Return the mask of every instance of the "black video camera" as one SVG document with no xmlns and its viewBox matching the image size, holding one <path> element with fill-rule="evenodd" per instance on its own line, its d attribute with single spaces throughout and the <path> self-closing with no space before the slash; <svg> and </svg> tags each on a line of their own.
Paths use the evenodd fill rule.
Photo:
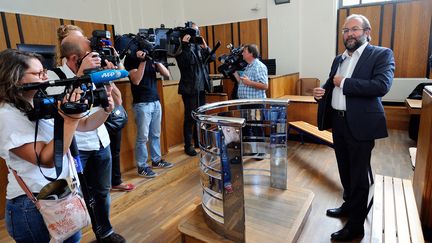
<svg viewBox="0 0 432 243">
<path fill-rule="evenodd" d="M 242 53 L 243 51 L 243 47 L 241 46 L 234 48 L 232 44 L 230 44 L 226 47 L 231 50 L 229 54 L 224 54 L 218 57 L 218 60 L 222 63 L 218 68 L 218 72 L 222 73 L 226 79 L 227 78 L 228 78 L 236 71 L 244 70 L 247 65 L 247 63 L 243 58 Z"/>
<path fill-rule="evenodd" d="M 181 51 L 181 46 L 183 37 L 187 34 L 191 36 L 189 42 L 193 44 L 197 44 L 199 45 L 204 43 L 203 39 L 200 35 L 199 30 L 194 29 L 193 27 L 193 23 L 191 21 L 187 21 L 189 22 L 186 22 L 184 27 L 176 27 L 172 29 L 167 33 L 168 37 L 168 53 L 172 56 L 174 57 L 178 55 Z"/>
<path fill-rule="evenodd" d="M 140 29 L 139 33 L 135 34 L 126 34 L 116 37 L 115 43 L 115 47 L 119 52 L 120 59 L 126 56 L 131 59 L 135 61 L 139 61 L 136 55 L 137 51 L 142 51 L 146 53 L 146 60 L 153 60 L 154 62 L 158 62 L 168 66 L 167 55 L 167 33 L 170 29 L 162 28 L 157 28 L 155 29 L 151 28 L 149 29 Z"/>
<path fill-rule="evenodd" d="M 101 58 L 101 66 L 104 67 L 106 66 L 105 60 L 107 60 L 112 63 L 116 66 L 118 66 L 121 60 L 117 57 L 109 39 L 111 35 L 109 31 L 101 30 L 94 30 L 92 33 L 92 37 L 88 40 L 90 40 L 90 45 L 93 52 L 97 52 L 98 53 L 100 58 Z"/>
<path fill-rule="evenodd" d="M 105 89 L 104 84 L 120 78 L 127 77 L 128 72 L 124 70 L 114 70 L 94 71 L 88 72 L 84 75 L 85 76 L 72 78 L 49 81 L 41 83 L 32 83 L 24 84 L 20 89 L 24 91 L 31 90 L 38 90 L 33 99 L 34 110 L 28 114 L 30 120 L 49 119 L 53 118 L 57 115 L 58 111 L 57 103 L 62 101 L 68 93 L 77 88 L 82 89 L 81 99 L 77 102 L 66 102 L 61 105 L 61 110 L 66 114 L 78 114 L 87 111 L 95 106 L 100 106 L 104 108 L 109 106 L 108 96 Z M 94 84 L 97 89 L 92 89 Z M 54 91 L 50 89 L 56 89 Z"/>
</svg>

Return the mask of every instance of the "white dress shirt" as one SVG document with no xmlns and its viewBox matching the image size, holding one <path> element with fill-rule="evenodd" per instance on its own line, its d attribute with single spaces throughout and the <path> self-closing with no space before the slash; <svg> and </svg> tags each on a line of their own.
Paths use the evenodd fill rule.
<svg viewBox="0 0 432 243">
<path fill-rule="evenodd" d="M 347 50 L 342 54 L 342 62 L 339 66 L 336 75 L 345 77 L 341 82 L 340 87 L 336 87 L 333 89 L 332 98 L 331 104 L 333 109 L 346 111 L 346 97 L 343 93 L 343 86 L 345 82 L 346 78 L 350 78 L 356 66 L 358 61 L 364 50 L 368 44 L 368 41 L 362 45 L 355 51 L 354 51 L 350 57 Z"/>
<path fill-rule="evenodd" d="M 105 149 L 110 143 L 109 135 L 104 123 L 95 130 L 90 131 L 86 132 L 82 132 L 76 131 L 75 133 L 75 137 L 79 150 L 86 151 L 93 151 L 100 150 L 101 144 Z M 59 68 L 65 73 L 67 78 L 72 78 L 76 76 L 71 69 L 65 64 Z M 49 71 L 48 74 L 49 80 L 55 80 L 60 78 L 52 71 Z M 95 107 L 90 110 L 90 115 L 98 111 L 102 107 Z"/>
</svg>

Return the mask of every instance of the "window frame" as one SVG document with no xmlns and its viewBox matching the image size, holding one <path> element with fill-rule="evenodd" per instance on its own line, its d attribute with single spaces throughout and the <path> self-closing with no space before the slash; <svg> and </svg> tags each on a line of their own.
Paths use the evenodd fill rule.
<svg viewBox="0 0 432 243">
<path fill-rule="evenodd" d="M 389 3 L 404 2 L 413 1 L 411 0 L 386 0 L 388 1 L 382 0 L 378 0 L 375 2 L 373 2 L 363 3 L 363 0 L 357 0 L 358 2 L 358 4 L 348 5 L 343 5 L 344 1 L 345 0 L 339 0 L 339 9 L 342 8 L 353 7 L 366 6 L 371 5 L 384 4 Z"/>
</svg>

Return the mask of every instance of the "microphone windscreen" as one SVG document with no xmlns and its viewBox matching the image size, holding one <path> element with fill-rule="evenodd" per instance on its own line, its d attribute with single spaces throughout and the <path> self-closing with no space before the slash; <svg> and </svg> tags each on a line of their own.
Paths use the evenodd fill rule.
<svg viewBox="0 0 432 243">
<path fill-rule="evenodd" d="M 105 70 L 96 72 L 89 74 L 90 77 L 92 82 L 96 85 L 97 84 L 106 83 L 122 78 L 126 77 L 129 75 L 128 71 L 124 70 L 115 70 L 111 69 L 109 70 Z"/>
</svg>

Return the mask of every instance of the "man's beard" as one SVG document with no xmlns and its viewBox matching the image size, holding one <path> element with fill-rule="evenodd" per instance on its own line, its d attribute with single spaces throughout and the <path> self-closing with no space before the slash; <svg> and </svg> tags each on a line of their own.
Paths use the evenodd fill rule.
<svg viewBox="0 0 432 243">
<path fill-rule="evenodd" d="M 346 48 L 349 52 L 353 52 L 359 48 L 361 46 L 367 41 L 366 39 L 366 35 L 362 35 L 357 38 L 353 37 L 349 38 L 346 40 L 344 40 L 344 44 Z M 355 41 L 350 41 L 350 40 L 354 40 Z M 348 42 L 349 41 L 351 42 Z"/>
</svg>

